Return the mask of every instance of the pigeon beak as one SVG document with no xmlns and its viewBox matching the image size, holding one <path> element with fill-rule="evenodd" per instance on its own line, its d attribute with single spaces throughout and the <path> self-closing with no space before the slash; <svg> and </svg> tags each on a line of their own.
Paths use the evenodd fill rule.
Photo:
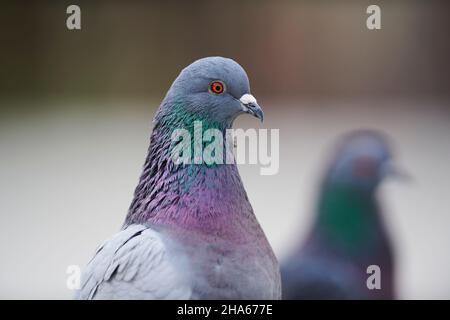
<svg viewBox="0 0 450 320">
<path fill-rule="evenodd" d="M 412 181 L 412 177 L 408 172 L 397 166 L 391 162 L 386 162 L 382 167 L 382 175 L 385 177 L 391 177 L 397 179 L 401 181 L 408 182 Z"/>
<path fill-rule="evenodd" d="M 262 123 L 264 118 L 264 114 L 261 108 L 258 104 L 254 96 L 250 94 L 244 94 L 239 100 L 241 103 L 241 107 L 242 105 L 243 112 L 247 113 L 256 117 L 257 117 Z"/>
</svg>

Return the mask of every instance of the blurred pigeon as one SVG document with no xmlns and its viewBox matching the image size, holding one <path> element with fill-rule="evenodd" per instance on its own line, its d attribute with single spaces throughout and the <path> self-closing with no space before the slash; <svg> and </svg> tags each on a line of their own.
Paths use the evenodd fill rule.
<svg viewBox="0 0 450 320">
<path fill-rule="evenodd" d="M 392 157 L 387 138 L 379 132 L 368 130 L 356 130 L 342 137 L 320 188 L 316 218 L 311 232 L 305 243 L 297 249 L 281 268 L 283 293 L 283 299 L 394 299 L 394 263 L 390 240 L 383 224 L 380 207 L 376 197 L 377 187 L 386 176 L 396 173 L 392 164 Z M 367 280 L 373 273 L 366 269 L 372 265 L 380 266 L 381 289 L 368 289 Z"/>
<path fill-rule="evenodd" d="M 173 83 L 156 114 L 149 148 L 142 174 L 122 230 L 101 245 L 83 273 L 81 289 L 77 293 L 78 299 L 280 299 L 281 293 L 279 267 L 273 252 L 253 212 L 235 164 L 176 164 L 171 155 L 174 145 L 172 135 L 175 129 L 185 129 L 192 133 L 195 126 L 194 121 L 201 121 L 203 128 L 216 128 L 225 136 L 225 130 L 231 128 L 234 120 L 239 114 L 248 113 L 263 120 L 263 112 L 250 92 L 248 77 L 242 67 L 233 60 L 220 57 L 211 57 L 198 60 L 184 69 Z"/>
</svg>

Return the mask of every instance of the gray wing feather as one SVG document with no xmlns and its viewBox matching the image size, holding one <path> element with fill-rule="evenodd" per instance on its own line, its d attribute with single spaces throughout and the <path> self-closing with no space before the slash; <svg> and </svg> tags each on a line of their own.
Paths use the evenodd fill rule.
<svg viewBox="0 0 450 320">
<path fill-rule="evenodd" d="M 81 286 L 76 295 L 76 299 L 188 299 L 191 295 L 191 288 L 187 278 L 180 271 L 180 266 L 176 265 L 175 260 L 170 257 L 159 233 L 143 225 L 132 225 L 118 233 L 101 245 L 94 256 L 88 264 L 82 276 Z"/>
</svg>

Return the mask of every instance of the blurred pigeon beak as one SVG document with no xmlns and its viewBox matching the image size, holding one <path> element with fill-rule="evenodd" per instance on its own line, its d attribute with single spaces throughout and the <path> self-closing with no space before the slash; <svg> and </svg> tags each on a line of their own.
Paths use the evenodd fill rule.
<svg viewBox="0 0 450 320">
<path fill-rule="evenodd" d="M 387 177 L 391 177 L 397 179 L 401 181 L 408 182 L 412 181 L 412 178 L 410 174 L 406 171 L 401 168 L 398 167 L 391 162 L 386 162 L 382 167 L 382 176 Z"/>
<path fill-rule="evenodd" d="M 244 94 L 239 100 L 241 103 L 243 110 L 243 112 L 247 113 L 256 117 L 262 122 L 263 122 L 264 114 L 261 108 L 258 104 L 254 96 L 250 94 Z"/>
</svg>

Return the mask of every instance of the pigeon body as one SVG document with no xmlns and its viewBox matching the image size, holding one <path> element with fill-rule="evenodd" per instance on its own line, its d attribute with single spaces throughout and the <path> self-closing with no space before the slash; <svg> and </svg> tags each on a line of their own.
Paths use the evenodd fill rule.
<svg viewBox="0 0 450 320">
<path fill-rule="evenodd" d="M 385 137 L 381 133 L 367 130 L 358 130 L 343 137 L 337 148 L 337 152 L 326 174 L 320 189 L 315 222 L 307 240 L 282 264 L 283 299 L 394 299 L 394 263 L 390 240 L 382 220 L 381 209 L 376 196 L 378 185 L 389 172 L 391 153 Z M 378 265 L 381 271 L 381 289 L 369 290 L 366 283 L 369 276 L 366 269 L 371 265 Z"/>
<path fill-rule="evenodd" d="M 248 113 L 262 119 L 262 111 L 250 93 L 248 78 L 242 67 L 232 60 L 219 57 L 212 57 L 198 60 L 183 70 L 171 86 L 156 115 L 149 149 L 142 174 L 122 230 L 102 245 L 89 263 L 82 277 L 82 286 L 77 295 L 81 299 L 277 299 L 281 296 L 279 267 L 272 250 L 253 212 L 235 164 L 176 164 L 170 156 L 175 143 L 172 138 L 174 129 L 185 129 L 193 134 L 195 121 L 202 121 L 203 130 L 210 128 L 218 129 L 225 136 L 225 130 L 231 128 L 233 121 L 239 114 Z M 202 140 L 192 142 L 202 144 Z"/>
</svg>

